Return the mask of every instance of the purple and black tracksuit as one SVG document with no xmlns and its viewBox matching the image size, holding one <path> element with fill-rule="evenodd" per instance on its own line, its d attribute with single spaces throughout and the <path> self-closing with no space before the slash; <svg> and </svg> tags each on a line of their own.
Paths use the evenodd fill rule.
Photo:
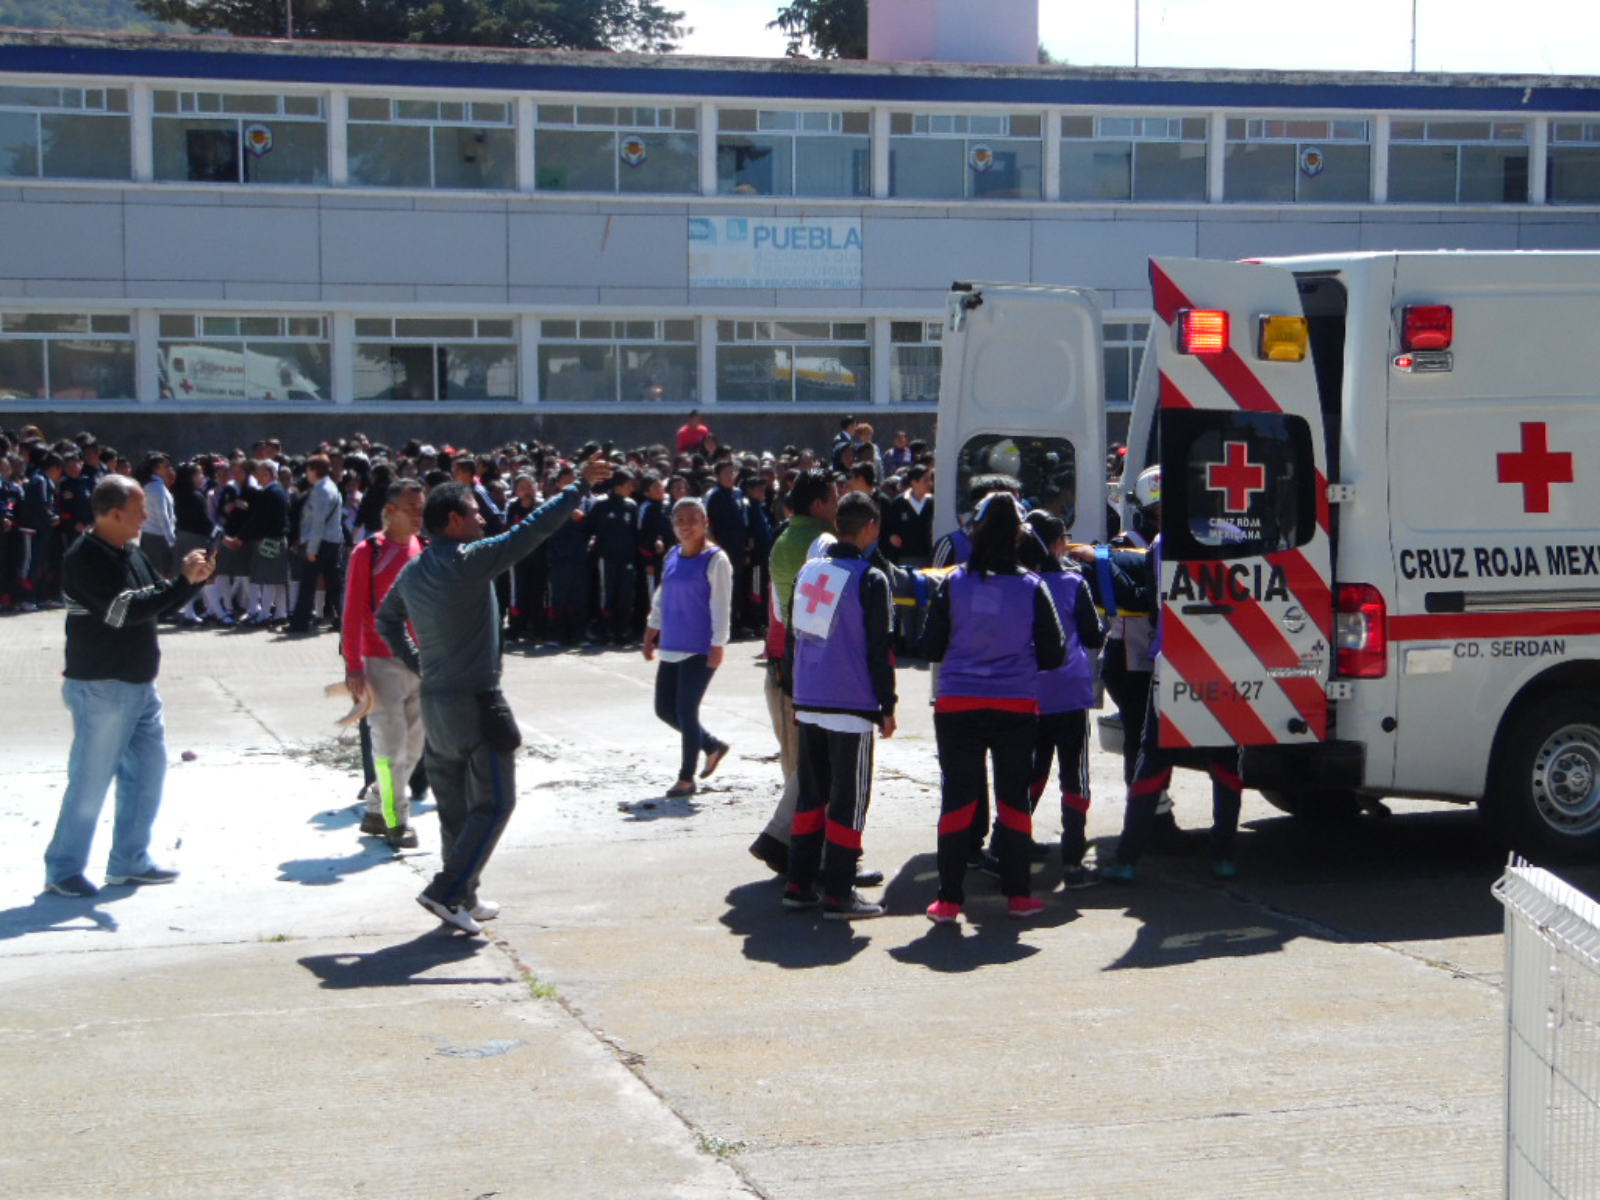
<svg viewBox="0 0 1600 1200">
<path fill-rule="evenodd" d="M 1047 786 L 1053 756 L 1059 758 L 1062 827 L 1061 848 L 1064 870 L 1080 863 L 1086 850 L 1086 818 L 1090 803 L 1087 743 L 1089 709 L 1094 705 L 1094 659 L 1091 652 L 1102 644 L 1103 632 L 1090 591 L 1082 576 L 1074 571 L 1041 571 L 1039 578 L 1052 597 L 1063 628 L 1066 655 L 1061 666 L 1038 674 L 1039 723 L 1034 746 L 1031 806 L 1035 809 Z"/>
<path fill-rule="evenodd" d="M 964 878 L 986 787 L 986 760 L 993 759 L 996 818 L 994 845 L 1000 864 L 1002 892 L 1009 897 L 1029 896 L 1032 819 L 1029 797 L 1039 713 L 1038 674 L 1062 666 L 1066 649 L 1055 602 L 1038 576 L 1019 569 L 1009 574 L 977 572 L 964 565 L 951 574 L 931 599 L 922 646 L 928 659 L 942 663 L 937 686 L 934 722 L 942 780 L 941 816 L 938 827 L 939 900 L 960 904 L 964 899 Z"/>
</svg>

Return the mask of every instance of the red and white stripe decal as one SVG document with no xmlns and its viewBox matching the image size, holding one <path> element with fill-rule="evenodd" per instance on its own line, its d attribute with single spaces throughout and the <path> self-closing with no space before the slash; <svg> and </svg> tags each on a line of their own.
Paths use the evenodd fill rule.
<svg viewBox="0 0 1600 1200">
<path fill-rule="evenodd" d="M 1390 616 L 1388 623 L 1388 637 L 1393 642 L 1487 638 L 1526 638 L 1600 635 L 1600 613 L 1592 609 L 1535 612 L 1486 612 L 1462 614 L 1423 614 Z"/>
</svg>

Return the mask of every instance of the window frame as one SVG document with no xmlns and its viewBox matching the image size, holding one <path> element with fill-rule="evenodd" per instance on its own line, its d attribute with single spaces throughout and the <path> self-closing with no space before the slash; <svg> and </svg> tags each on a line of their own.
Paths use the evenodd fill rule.
<svg viewBox="0 0 1600 1200">
<path fill-rule="evenodd" d="M 1531 203 L 1533 159 L 1533 123 L 1539 118 L 1535 115 L 1476 113 L 1408 113 L 1398 116 L 1391 115 L 1386 147 L 1389 202 L 1401 206 L 1415 205 L 1432 206 L 1467 204 L 1524 205 Z M 1464 149 L 1469 147 L 1512 148 L 1521 147 L 1526 156 L 1523 198 L 1512 200 L 1467 200 L 1462 198 Z M 1397 147 L 1425 147 L 1448 148 L 1455 151 L 1453 167 L 1454 178 L 1453 197 L 1448 200 L 1422 199 L 1394 199 L 1396 173 L 1394 155 Z M 1482 124 L 1488 127 L 1489 136 L 1484 138 L 1453 136 L 1429 137 L 1429 127 L 1435 124 L 1448 125 Z M 1495 138 L 1496 126 L 1522 126 L 1522 138 Z M 1396 134 L 1396 126 L 1423 125 L 1423 137 L 1410 137 Z"/>
<path fill-rule="evenodd" d="M 326 93 L 319 91 L 296 92 L 170 87 L 152 87 L 150 93 L 150 124 L 152 180 L 157 183 L 190 186 L 267 187 L 327 187 L 332 178 L 331 106 Z M 214 122 L 233 121 L 237 173 L 232 181 L 218 179 L 198 180 L 160 175 L 157 170 L 157 132 L 162 123 L 178 123 L 187 119 Z M 246 144 L 246 127 L 250 124 L 270 122 L 304 126 L 317 125 L 323 129 L 323 148 L 315 177 L 308 180 L 268 181 L 244 178 L 251 152 Z M 266 113 L 229 111 L 225 102 L 231 96 L 276 100 L 276 112 Z M 286 110 L 288 100 L 314 101 L 317 107 L 316 114 L 292 113 Z M 200 109 L 197 100 L 201 95 L 218 97 L 223 103 L 215 110 Z M 159 108 L 159 97 L 169 94 L 176 97 L 176 106 L 169 111 Z"/>
<path fill-rule="evenodd" d="M 470 94 L 451 99 L 435 95 L 411 94 L 378 94 L 363 91 L 346 94 L 344 187 L 351 189 L 369 189 L 449 191 L 500 195 L 518 191 L 519 126 L 516 97 L 500 94 L 482 95 Z M 425 186 L 364 182 L 358 179 L 354 170 L 356 155 L 350 148 L 350 135 L 357 126 L 428 129 L 428 182 Z M 439 134 L 440 130 L 495 130 L 508 132 L 511 169 L 506 185 L 476 187 L 459 184 L 441 184 L 439 180 Z M 401 104 L 429 104 L 441 107 L 447 104 L 459 105 L 464 112 L 460 118 L 416 116 L 395 116 Z M 388 118 L 353 115 L 357 104 L 387 102 L 390 113 Z M 497 105 L 505 110 L 504 119 L 477 118 L 475 109 L 480 105 Z"/>
<path fill-rule="evenodd" d="M 521 402 L 525 357 L 516 315 L 436 314 L 419 313 L 355 314 L 351 334 L 351 375 L 353 400 L 359 404 L 397 404 L 406 406 L 433 404 L 456 406 L 461 403 L 490 405 L 501 408 Z M 359 375 L 363 346 L 380 346 L 386 347 L 431 347 L 432 395 L 416 399 L 359 395 L 354 385 Z M 441 373 L 441 351 L 457 346 L 509 346 L 513 354 L 513 381 L 510 395 L 505 397 L 453 398 L 447 394 L 448 367 Z M 462 322 L 472 322 L 472 334 L 444 332 L 399 332 L 401 322 Z M 388 321 L 390 332 L 386 335 L 370 329 L 363 333 L 362 323 Z M 510 326 L 507 333 L 484 334 L 481 329 L 484 322 Z"/>
<path fill-rule="evenodd" d="M 699 102 L 642 103 L 603 96 L 576 98 L 582 94 L 561 94 L 550 98 L 534 97 L 530 139 L 534 194 L 608 196 L 702 196 L 701 166 L 708 130 L 703 130 Z M 544 186 L 540 184 L 541 158 L 538 138 L 542 131 L 581 133 L 610 133 L 613 139 L 608 155 L 611 172 L 611 188 L 602 190 Z M 690 186 L 686 190 L 624 189 L 622 145 L 625 136 L 650 134 L 694 137 L 693 170 Z M 624 109 L 637 118 L 641 111 L 654 111 L 654 122 L 633 121 L 625 123 L 615 119 L 610 123 L 580 119 L 583 109 L 611 110 L 614 117 Z M 546 109 L 572 109 L 573 121 L 548 120 L 544 115 Z M 690 125 L 678 125 L 678 113 L 687 113 Z M 660 114 L 672 113 L 671 124 L 661 124 Z"/>
<path fill-rule="evenodd" d="M 1060 141 L 1062 153 L 1058 187 L 1063 202 L 1090 204 L 1206 204 L 1211 154 L 1211 115 L 1210 110 L 1190 113 L 1158 111 L 1091 111 L 1062 112 Z M 1128 195 L 1119 198 L 1067 196 L 1066 146 L 1070 145 L 1125 145 L 1128 150 Z M 1201 147 L 1199 189 L 1193 197 L 1141 197 L 1139 183 L 1139 147 L 1145 145 L 1197 145 Z M 1115 121 L 1135 121 L 1143 125 L 1157 120 L 1178 125 L 1178 134 L 1153 135 L 1142 128 L 1138 132 L 1118 133 L 1105 130 L 1103 124 Z M 1067 132 L 1070 124 L 1085 120 L 1090 121 L 1091 131 L 1088 135 Z M 1183 124 L 1197 121 L 1201 128 L 1197 137 L 1183 133 Z"/>
<path fill-rule="evenodd" d="M 325 351 L 327 379 L 324 393 L 307 397 L 231 397 L 198 391 L 193 395 L 178 396 L 175 389 L 160 396 L 161 402 L 176 403 L 213 402 L 233 405 L 268 404 L 314 405 L 332 403 L 334 389 L 333 319 L 325 313 L 223 311 L 206 310 L 162 310 L 157 313 L 155 346 L 158 357 L 158 371 L 165 367 L 165 354 L 167 345 L 192 343 L 204 347 L 215 344 L 236 345 L 248 356 L 253 346 L 322 346 Z M 276 321 L 279 327 L 278 333 L 243 332 L 245 321 Z M 293 322 L 319 321 L 320 334 L 290 333 Z M 193 333 L 164 332 L 164 325 L 183 320 L 191 320 Z M 206 329 L 207 322 L 234 321 L 238 330 L 235 334 Z M 306 382 L 320 387 L 324 381 L 312 379 L 297 371 Z M 249 384 L 247 363 L 245 388 L 248 394 Z"/>
<path fill-rule="evenodd" d="M 700 363 L 698 333 L 694 317 L 590 316 L 557 316 L 541 315 L 538 319 L 538 337 L 533 368 L 537 373 L 541 403 L 575 407 L 598 403 L 610 405 L 698 403 L 704 386 L 699 376 Z M 611 380 L 613 395 L 610 401 L 572 400 L 550 400 L 545 389 L 545 367 L 543 350 L 547 347 L 605 347 L 612 356 Z M 623 396 L 626 350 L 642 346 L 657 346 L 691 350 L 692 394 L 686 398 L 662 396 L 658 399 L 632 399 Z M 651 337 L 629 336 L 626 326 L 652 324 L 655 331 Z M 583 325 L 612 325 L 611 332 L 605 336 L 584 334 Z M 571 323 L 575 329 L 571 336 L 548 332 L 546 326 Z M 668 326 L 689 325 L 688 337 L 668 337 Z"/>
<path fill-rule="evenodd" d="M 121 183 L 131 182 L 134 178 L 133 148 L 137 140 L 132 111 L 134 85 L 42 84 L 29 81 L 0 83 L 0 91 L 11 90 L 57 94 L 56 104 L 11 104 L 0 102 L 0 113 L 34 116 L 34 175 L 0 176 L 0 185 L 17 182 L 62 180 L 76 182 L 91 181 Z M 44 119 L 47 115 L 56 116 L 120 119 L 126 126 L 128 152 L 124 174 L 83 176 L 46 174 L 45 169 Z M 123 108 L 110 108 L 111 97 L 121 94 Z M 89 96 L 100 92 L 100 107 L 89 107 Z M 79 104 L 68 104 L 65 98 L 71 92 L 79 96 Z"/>
<path fill-rule="evenodd" d="M 870 199 L 872 195 L 873 110 L 870 105 L 863 108 L 763 108 L 757 103 L 749 106 L 727 105 L 718 107 L 714 112 L 713 152 L 716 175 L 716 195 L 720 197 L 795 198 L 849 201 Z M 787 146 L 790 186 L 788 191 L 740 193 L 737 183 L 725 188 L 722 172 L 723 137 L 781 141 Z M 799 142 L 803 139 L 820 142 L 864 141 L 864 170 L 858 170 L 858 190 L 846 193 L 829 193 L 801 189 L 799 165 Z M 727 114 L 751 112 L 756 120 L 754 129 L 726 128 L 722 122 Z M 797 122 L 793 128 L 767 127 L 766 118 L 791 115 Z M 802 125 L 805 118 L 828 117 L 830 126 L 827 130 L 804 129 Z M 856 117 L 864 119 L 864 130 L 851 130 L 845 127 Z"/>
<path fill-rule="evenodd" d="M 934 108 L 887 105 L 885 137 L 889 168 L 887 199 L 928 203 L 955 201 L 982 203 L 1042 203 L 1046 195 L 1046 137 L 1050 107 L 1005 106 L 957 113 L 947 105 Z M 954 141 L 963 143 L 960 190 L 952 195 L 912 195 L 896 190 L 895 150 L 898 141 L 923 142 Z M 1036 187 L 1026 195 L 1000 196 L 979 194 L 973 189 L 977 178 L 988 172 L 975 169 L 972 156 L 978 145 L 994 141 L 1032 143 L 1038 150 Z M 1037 132 L 1030 135 L 1011 132 L 1011 124 L 1017 118 L 1038 123 Z M 973 120 L 1003 122 L 1003 130 L 972 129 Z M 900 119 L 909 119 L 911 130 L 895 131 Z M 934 129 L 935 122 L 952 122 L 948 128 Z M 955 122 L 965 123 L 958 129 Z"/>
<path fill-rule="evenodd" d="M 1286 113 L 1256 112 L 1227 112 L 1221 118 L 1221 137 L 1223 186 L 1221 199 L 1224 204 L 1333 204 L 1342 205 L 1371 203 L 1373 183 L 1376 171 L 1376 116 L 1370 113 L 1330 113 L 1310 111 Z M 1230 168 L 1231 151 L 1234 146 L 1290 146 L 1294 148 L 1293 197 L 1287 200 L 1277 199 L 1240 198 L 1228 195 L 1233 172 Z M 1362 197 L 1336 200 L 1302 197 L 1302 191 L 1315 176 L 1308 176 L 1300 162 L 1304 153 L 1320 144 L 1343 148 L 1359 146 L 1366 149 L 1366 179 Z M 1312 125 L 1323 124 L 1327 131 L 1320 136 L 1309 130 L 1272 132 L 1271 126 Z M 1337 126 L 1358 124 L 1364 128 L 1359 137 L 1338 133 Z M 1241 134 L 1234 129 L 1237 124 L 1245 126 Z"/>
<path fill-rule="evenodd" d="M 1 403 L 9 405 L 70 398 L 56 396 L 50 350 L 51 344 L 73 341 L 109 342 L 128 347 L 128 376 L 132 381 L 132 394 L 125 396 L 97 396 L 92 402 L 137 402 L 138 380 L 138 348 L 133 313 L 97 309 L 69 310 L 58 307 L 24 308 L 11 307 L 0 311 L 0 342 L 40 343 L 41 396 L 7 397 Z M 82 319 L 86 322 L 83 331 L 6 329 L 7 324 L 17 318 L 32 319 L 49 318 Z M 96 321 L 108 321 L 126 324 L 126 329 L 95 329 Z"/>
<path fill-rule="evenodd" d="M 862 316 L 859 320 L 791 315 L 779 317 L 751 317 L 717 318 L 711 331 L 717 401 L 739 408 L 753 408 L 763 404 L 790 406 L 818 405 L 825 406 L 842 404 L 847 407 L 865 408 L 872 404 L 872 326 L 870 317 Z M 723 393 L 723 349 L 740 347 L 768 347 L 787 351 L 789 358 L 788 398 L 768 401 L 729 399 Z M 799 396 L 799 351 L 807 346 L 846 347 L 862 351 L 864 378 L 856 381 L 854 398 L 845 397 L 803 401 Z M 778 326 L 826 325 L 829 336 L 810 338 L 792 334 L 782 336 Z M 862 327 L 862 335 L 859 339 L 840 335 L 840 327 Z M 726 326 L 733 326 L 733 337 L 723 337 Z"/>
</svg>

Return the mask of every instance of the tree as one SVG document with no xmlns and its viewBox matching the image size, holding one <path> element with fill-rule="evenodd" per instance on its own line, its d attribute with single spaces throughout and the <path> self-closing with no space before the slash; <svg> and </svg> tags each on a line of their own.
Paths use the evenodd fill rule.
<svg viewBox="0 0 1600 1200">
<path fill-rule="evenodd" d="M 669 52 L 688 31 L 682 23 L 683 13 L 666 9 L 657 0 L 136 0 L 140 8 L 154 18 L 182 23 L 199 32 L 215 31 L 242 36 L 281 37 L 288 35 L 287 14 L 292 8 L 294 38 L 590 50 Z"/>
<path fill-rule="evenodd" d="M 802 48 L 808 41 L 816 57 L 863 59 L 867 57 L 868 39 L 867 0 L 790 0 L 767 27 L 781 29 L 788 37 L 787 53 L 791 57 L 802 57 Z"/>
<path fill-rule="evenodd" d="M 0 0 L 0 27 L 31 29 L 76 29 L 119 32 L 154 32 L 176 28 L 162 25 L 140 12 L 133 0 Z"/>
</svg>

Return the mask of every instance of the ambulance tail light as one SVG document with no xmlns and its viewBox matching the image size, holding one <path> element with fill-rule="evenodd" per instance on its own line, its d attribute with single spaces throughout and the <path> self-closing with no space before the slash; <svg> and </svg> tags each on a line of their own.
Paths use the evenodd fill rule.
<svg viewBox="0 0 1600 1200">
<path fill-rule="evenodd" d="M 1183 309 L 1178 313 L 1177 332 L 1178 349 L 1181 353 L 1201 356 L 1225 354 L 1229 345 L 1229 318 L 1227 312 L 1218 310 Z"/>
<path fill-rule="evenodd" d="M 1453 309 L 1446 305 L 1413 305 L 1404 307 L 1402 314 L 1402 349 L 1408 351 L 1433 351 L 1450 349 L 1453 338 Z"/>
<path fill-rule="evenodd" d="M 1337 655 L 1337 671 L 1340 676 L 1351 678 L 1379 678 L 1387 673 L 1387 654 L 1386 605 L 1378 589 L 1368 584 L 1342 584 L 1337 587 L 1334 638 Z"/>
</svg>

